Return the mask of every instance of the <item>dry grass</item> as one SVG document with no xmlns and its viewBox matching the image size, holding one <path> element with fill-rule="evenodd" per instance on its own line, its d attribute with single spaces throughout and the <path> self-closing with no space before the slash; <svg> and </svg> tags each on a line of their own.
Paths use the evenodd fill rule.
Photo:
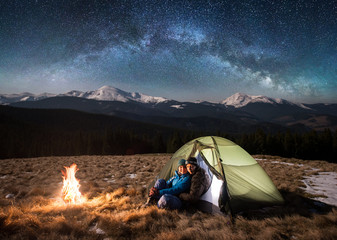
<svg viewBox="0 0 337 240">
<path fill-rule="evenodd" d="M 256 210 L 242 213 L 236 216 L 234 224 L 230 224 L 227 217 L 218 215 L 214 216 L 199 212 L 175 211 L 160 210 L 153 206 L 145 209 L 138 208 L 145 201 L 147 185 L 155 176 L 169 159 L 170 155 L 102 156 L 54 157 L 23 159 L 9 159 L 0 161 L 0 239 L 160 239 L 218 239 L 337 239 L 337 210 L 327 205 L 319 205 L 300 189 L 303 185 L 301 179 L 305 176 L 317 173 L 319 171 L 337 171 L 337 165 L 319 161 L 305 161 L 297 159 L 288 159 L 271 156 L 255 156 L 262 159 L 259 163 L 269 175 L 286 200 L 286 205 L 278 207 L 266 208 L 261 211 Z M 61 170 L 65 166 L 69 166 L 75 162 L 78 166 L 79 170 L 76 176 L 80 181 L 82 194 L 86 197 L 86 201 L 78 205 L 67 205 L 59 198 L 62 184 Z"/>
</svg>

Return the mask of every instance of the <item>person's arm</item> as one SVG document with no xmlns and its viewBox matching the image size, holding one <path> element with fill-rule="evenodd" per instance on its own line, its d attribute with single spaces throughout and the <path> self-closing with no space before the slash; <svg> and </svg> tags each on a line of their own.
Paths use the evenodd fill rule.
<svg viewBox="0 0 337 240">
<path fill-rule="evenodd" d="M 172 183 L 173 181 L 177 176 L 176 175 L 172 177 L 166 182 L 168 188 L 171 188 L 172 187 Z"/>
<path fill-rule="evenodd" d="M 163 189 L 159 191 L 159 195 L 161 196 L 165 194 L 178 195 L 180 193 L 187 191 L 190 187 L 191 181 L 191 177 L 188 175 L 182 179 L 176 184 L 172 187 L 171 188 Z"/>
</svg>

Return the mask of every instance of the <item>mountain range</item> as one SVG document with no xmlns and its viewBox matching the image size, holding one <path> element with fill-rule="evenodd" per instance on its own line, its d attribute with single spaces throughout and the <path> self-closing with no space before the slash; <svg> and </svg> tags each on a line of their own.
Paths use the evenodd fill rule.
<svg viewBox="0 0 337 240">
<path fill-rule="evenodd" d="M 52 94 L 46 93 L 35 95 L 30 93 L 14 94 L 6 94 L 0 95 L 0 104 L 23 108 L 46 109 L 68 109 L 97 114 L 112 115 L 112 116 L 165 126 L 192 130 L 213 131 L 224 131 L 230 133 L 242 133 L 252 131 L 257 128 L 261 128 L 268 131 L 284 131 L 288 129 L 300 131 L 308 131 L 312 129 L 319 131 L 329 128 L 334 131 L 337 129 L 337 104 L 312 104 L 294 103 L 284 99 L 272 98 L 264 96 L 252 96 L 241 93 L 237 93 L 220 102 L 216 103 L 203 101 L 193 102 L 182 102 L 161 97 L 150 96 L 136 92 L 128 92 L 109 86 L 104 86 L 96 90 L 84 92 L 75 90 L 62 94 Z"/>
<path fill-rule="evenodd" d="M 167 100 L 166 98 L 149 96 L 141 93 L 135 92 L 130 93 L 110 86 L 104 86 L 96 90 L 84 92 L 76 90 L 73 90 L 69 92 L 61 94 L 42 93 L 42 94 L 35 95 L 31 93 L 26 92 L 19 94 L 0 94 L 0 104 L 9 104 L 15 102 L 34 101 L 41 100 L 46 98 L 55 97 L 78 97 L 82 98 L 98 100 L 107 101 L 117 101 L 122 102 L 135 101 L 145 103 L 157 103 L 162 102 Z"/>
</svg>

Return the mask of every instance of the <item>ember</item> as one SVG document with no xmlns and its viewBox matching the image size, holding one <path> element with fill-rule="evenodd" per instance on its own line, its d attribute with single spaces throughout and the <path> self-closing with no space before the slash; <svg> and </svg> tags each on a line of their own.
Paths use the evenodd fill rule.
<svg viewBox="0 0 337 240">
<path fill-rule="evenodd" d="M 75 177 L 75 175 L 78 170 L 77 166 L 74 162 L 70 167 L 65 167 L 66 171 L 67 172 L 61 171 L 63 175 L 63 181 L 62 196 L 63 200 L 67 203 L 80 203 L 81 201 L 81 194 L 79 190 L 80 185 L 78 180 Z"/>
</svg>

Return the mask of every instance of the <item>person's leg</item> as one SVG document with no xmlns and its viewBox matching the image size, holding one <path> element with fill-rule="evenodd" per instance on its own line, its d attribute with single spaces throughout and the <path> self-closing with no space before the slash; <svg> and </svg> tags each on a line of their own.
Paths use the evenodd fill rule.
<svg viewBox="0 0 337 240">
<path fill-rule="evenodd" d="M 164 189 L 168 187 L 166 181 L 163 179 L 159 179 L 155 182 L 154 187 L 157 188 L 159 190 Z M 141 206 L 143 207 L 147 207 L 147 206 L 156 204 L 159 198 L 160 197 L 148 197 L 146 202 Z"/>
<path fill-rule="evenodd" d="M 163 208 L 173 210 L 177 209 L 181 209 L 182 205 L 182 203 L 180 199 L 176 196 L 169 194 L 164 194 L 159 200 L 157 204 L 158 206 L 158 208 Z"/>
<path fill-rule="evenodd" d="M 168 188 L 166 181 L 163 179 L 159 179 L 155 182 L 154 187 L 159 190 L 160 190 Z"/>
</svg>

